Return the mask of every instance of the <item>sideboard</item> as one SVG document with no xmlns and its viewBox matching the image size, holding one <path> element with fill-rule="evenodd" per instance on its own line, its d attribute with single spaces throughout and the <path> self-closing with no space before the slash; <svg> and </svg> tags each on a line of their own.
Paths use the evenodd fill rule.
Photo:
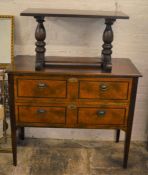
<svg viewBox="0 0 148 175">
<path fill-rule="evenodd" d="M 137 89 L 138 78 L 142 75 L 139 72 L 129 59 L 115 58 L 111 59 L 113 65 L 111 73 L 103 72 L 98 68 L 97 64 L 98 58 L 91 58 L 91 65 L 90 62 L 90 58 L 50 57 L 49 68 L 47 67 L 40 71 L 35 70 L 35 56 L 16 56 L 14 65 L 10 66 L 8 70 L 9 91 L 10 101 L 11 128 L 12 134 L 13 165 L 17 166 L 17 137 L 16 132 L 17 128 L 21 128 L 21 138 L 24 138 L 24 127 L 43 127 L 62 128 L 113 129 L 117 130 L 117 135 L 116 142 L 119 142 L 120 130 L 125 131 L 125 139 L 124 152 L 123 167 L 127 169 L 128 156 L 130 144 L 132 127 Z M 83 58 L 87 64 L 83 65 L 79 64 Z M 69 62 L 66 65 L 68 58 Z"/>
</svg>

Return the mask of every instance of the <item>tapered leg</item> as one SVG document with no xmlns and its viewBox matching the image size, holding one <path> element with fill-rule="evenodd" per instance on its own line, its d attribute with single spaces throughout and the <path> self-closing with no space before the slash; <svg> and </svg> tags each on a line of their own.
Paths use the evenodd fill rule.
<svg viewBox="0 0 148 175">
<path fill-rule="evenodd" d="M 128 161 L 128 157 L 130 145 L 131 137 L 132 128 L 134 113 L 135 105 L 137 90 L 138 78 L 134 78 L 132 84 L 132 88 L 131 92 L 132 92 L 131 96 L 131 100 L 130 104 L 129 113 L 127 124 L 127 129 L 125 131 L 125 138 L 124 153 L 123 168 L 127 168 Z"/>
<path fill-rule="evenodd" d="M 17 146 L 16 133 L 16 128 L 12 128 L 11 133 L 12 143 L 12 147 L 13 161 L 13 165 L 16 166 L 17 164 Z"/>
<path fill-rule="evenodd" d="M 120 129 L 117 129 L 116 132 L 116 143 L 118 143 L 120 138 Z"/>
<path fill-rule="evenodd" d="M 123 168 L 127 168 L 128 161 L 128 157 L 130 145 L 131 135 L 131 129 L 130 129 L 126 131 L 125 138 L 124 152 Z"/>
<path fill-rule="evenodd" d="M 25 136 L 25 132 L 24 127 L 20 127 L 19 130 L 20 128 L 19 133 L 19 139 L 24 140 Z"/>
<path fill-rule="evenodd" d="M 12 147 L 13 161 L 13 165 L 16 166 L 17 164 L 17 143 L 16 132 L 17 126 L 16 128 L 15 113 L 14 97 L 14 82 L 13 75 L 8 74 L 8 81 L 9 85 L 8 83 L 9 87 L 8 85 L 9 95 L 9 100 L 10 112 L 10 116 L 11 132 L 11 137 Z"/>
</svg>

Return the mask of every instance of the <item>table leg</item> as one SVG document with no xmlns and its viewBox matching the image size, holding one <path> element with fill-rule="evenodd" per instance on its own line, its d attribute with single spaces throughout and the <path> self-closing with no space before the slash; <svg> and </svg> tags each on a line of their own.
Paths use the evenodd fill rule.
<svg viewBox="0 0 148 175">
<path fill-rule="evenodd" d="M 126 131 L 125 138 L 124 152 L 124 157 L 123 164 L 123 168 L 125 168 L 126 170 L 128 162 L 128 157 L 130 146 L 131 134 L 131 130 L 127 130 L 129 131 Z"/>
<path fill-rule="evenodd" d="M 16 166 L 17 164 L 17 147 L 16 134 L 16 128 L 13 127 L 11 130 L 11 135 L 12 143 L 12 147 L 13 161 L 13 165 Z"/>
<path fill-rule="evenodd" d="M 24 127 L 20 127 L 19 130 L 20 128 L 19 133 L 19 138 L 22 140 L 24 140 L 25 136 L 25 131 Z"/>
<path fill-rule="evenodd" d="M 107 72 L 111 72 L 112 68 L 111 56 L 112 52 L 112 47 L 113 47 L 111 43 L 112 43 L 113 39 L 113 35 L 112 26 L 115 20 L 116 19 L 110 19 L 109 18 L 105 19 L 105 21 L 106 27 L 103 34 L 103 38 L 104 44 L 102 46 L 103 50 L 102 51 L 102 67 L 103 71 Z"/>
<path fill-rule="evenodd" d="M 16 166 L 17 164 L 17 143 L 16 132 L 16 128 L 17 130 L 16 125 L 14 119 L 14 109 L 10 104 L 10 117 L 11 131 L 11 139 L 12 147 L 13 161 L 13 165 Z"/>
<path fill-rule="evenodd" d="M 9 87 L 8 85 L 9 95 L 9 99 L 10 113 L 10 117 L 11 133 L 11 137 L 12 147 L 13 161 L 13 165 L 16 166 L 17 164 L 17 143 L 16 132 L 17 126 L 16 128 L 15 112 L 14 96 L 14 80 L 13 75 L 8 75 L 8 79 Z"/>
<path fill-rule="evenodd" d="M 116 143 L 118 143 L 120 138 L 120 129 L 117 129 L 116 132 Z"/>
<path fill-rule="evenodd" d="M 130 145 L 131 137 L 132 128 L 133 120 L 135 105 L 137 90 L 138 78 L 134 78 L 132 84 L 132 91 L 131 89 L 132 94 L 131 96 L 130 103 L 129 114 L 127 124 L 127 128 L 125 132 L 125 138 L 124 153 L 123 168 L 127 168 L 128 161 L 128 157 Z"/>
<path fill-rule="evenodd" d="M 38 23 L 35 33 L 35 37 L 37 41 L 35 44 L 36 44 L 36 50 L 35 48 L 36 54 L 36 64 L 35 66 L 36 70 L 40 70 L 43 69 L 44 65 L 45 57 L 45 51 L 46 51 L 45 47 L 46 43 L 44 41 L 46 37 L 46 31 L 43 24 L 44 20 L 44 16 L 36 16 L 36 18 L 35 16 L 36 20 Z"/>
</svg>

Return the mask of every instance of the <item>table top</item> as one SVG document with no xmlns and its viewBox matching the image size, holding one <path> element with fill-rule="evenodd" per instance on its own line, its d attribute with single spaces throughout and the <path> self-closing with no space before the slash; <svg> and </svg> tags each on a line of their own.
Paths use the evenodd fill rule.
<svg viewBox="0 0 148 175">
<path fill-rule="evenodd" d="M 48 65 L 44 69 L 40 71 L 36 71 L 35 68 L 35 56 L 29 56 L 26 55 L 22 56 L 16 56 L 14 60 L 14 64 L 9 66 L 7 70 L 8 73 L 13 74 L 36 74 L 43 75 L 41 74 L 54 75 L 72 75 L 70 76 L 76 75 L 95 76 L 102 76 L 111 77 L 115 76 L 120 77 L 140 77 L 141 75 L 140 73 L 134 65 L 130 60 L 131 59 L 123 58 L 112 58 L 112 64 L 113 64 L 111 73 L 106 73 L 101 71 L 103 70 L 100 67 L 100 59 L 97 57 L 50 57 L 46 57 L 46 60 L 48 60 Z"/>
<path fill-rule="evenodd" d="M 60 17 L 74 17 L 91 18 L 103 18 L 120 19 L 129 19 L 129 16 L 120 11 L 106 11 L 90 10 L 83 10 L 67 9 L 49 9 L 33 8 L 29 8 L 25 10 L 19 15 L 24 16 L 43 16 Z"/>
</svg>

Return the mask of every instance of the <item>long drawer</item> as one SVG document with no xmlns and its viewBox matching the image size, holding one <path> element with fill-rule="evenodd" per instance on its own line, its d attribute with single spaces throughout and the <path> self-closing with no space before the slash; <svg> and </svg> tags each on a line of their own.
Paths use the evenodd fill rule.
<svg viewBox="0 0 148 175">
<path fill-rule="evenodd" d="M 41 99 L 47 101 L 51 99 L 54 101 L 55 100 L 66 100 L 70 99 L 79 100 L 103 100 L 122 100 L 129 101 L 130 97 L 132 80 L 129 78 L 120 79 L 120 78 L 79 78 L 72 77 L 74 78 L 66 77 L 62 78 L 54 77 L 48 77 L 26 76 L 17 76 L 15 79 L 15 95 L 16 99 L 21 99 L 26 100 L 35 99 L 39 101 Z"/>
<path fill-rule="evenodd" d="M 55 104 L 42 104 L 42 105 L 37 103 L 33 104 L 34 103 L 17 103 L 15 108 L 16 118 L 17 123 L 23 123 L 40 126 L 41 123 L 42 127 L 44 125 L 48 125 L 52 126 L 61 125 L 64 127 L 69 127 L 78 128 L 81 126 L 88 128 L 92 128 L 96 127 L 109 125 L 111 126 L 116 125 L 121 126 L 126 126 L 127 122 L 128 110 L 128 105 L 121 106 L 99 105 L 85 105 L 77 103 Z"/>
</svg>

